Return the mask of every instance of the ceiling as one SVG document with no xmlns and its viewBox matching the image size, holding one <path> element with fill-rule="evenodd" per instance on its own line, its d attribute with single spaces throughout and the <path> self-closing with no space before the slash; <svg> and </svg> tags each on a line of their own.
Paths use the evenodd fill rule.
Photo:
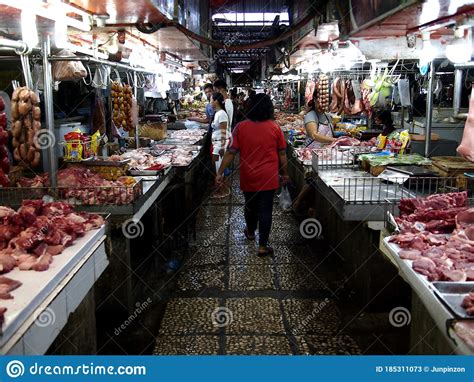
<svg viewBox="0 0 474 382">
<path fill-rule="evenodd" d="M 238 23 L 234 21 L 222 22 L 215 22 L 218 20 L 212 22 L 212 38 L 224 44 L 224 49 L 220 49 L 215 52 L 213 58 L 217 63 L 229 71 L 237 73 L 246 72 L 250 70 L 257 72 L 261 71 L 259 61 L 271 51 L 273 47 L 268 47 L 249 49 L 242 51 L 226 51 L 225 46 L 232 45 L 246 45 L 269 39 L 276 36 L 281 33 L 284 27 L 281 22 L 276 22 L 272 25 L 256 25 L 246 21 Z M 231 13 L 240 14 L 243 19 L 248 21 L 252 17 L 248 14 L 257 13 L 279 13 L 288 11 L 289 2 L 285 0 L 241 0 L 239 1 L 232 1 L 220 7 L 214 7 L 212 10 L 212 15 Z"/>
</svg>

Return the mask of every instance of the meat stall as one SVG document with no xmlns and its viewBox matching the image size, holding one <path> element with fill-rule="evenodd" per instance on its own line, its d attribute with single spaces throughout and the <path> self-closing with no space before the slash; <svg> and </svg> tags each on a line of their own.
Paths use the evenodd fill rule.
<svg viewBox="0 0 474 382">
<path fill-rule="evenodd" d="M 182 224 L 182 216 L 196 210 L 204 183 L 208 181 L 206 165 L 209 142 L 206 130 L 176 131 L 160 136 L 152 124 L 139 124 L 139 114 L 145 122 L 147 113 L 155 114 L 156 100 L 163 92 L 164 77 L 172 69 L 160 63 L 160 71 L 148 63 L 147 67 L 130 61 L 118 62 L 88 45 L 88 39 L 76 32 L 77 41 L 66 50 L 59 50 L 47 36 L 39 47 L 33 47 L 22 41 L 1 40 L 2 53 L 11 55 L 2 58 L 2 64 L 17 69 L 21 66 L 19 81 L 13 81 L 11 88 L 0 99 L 0 206 L 23 209 L 28 200 L 43 200 L 49 203 L 64 203 L 74 209 L 78 225 L 83 216 L 100 216 L 107 222 L 82 234 L 57 257 L 41 250 L 57 250 L 55 242 L 45 249 L 35 242 L 22 253 L 12 252 L 11 243 L 20 232 L 2 229 L 2 282 L 0 351 L 5 354 L 42 354 L 46 352 L 94 354 L 101 345 L 102 328 L 111 329 L 111 317 L 120 324 L 135 308 L 135 303 L 143 298 L 144 282 L 141 272 L 154 252 L 151 244 L 160 243 L 167 252 L 168 242 L 187 244 L 175 232 L 181 225 L 185 236 L 190 223 Z M 53 312 L 55 322 L 42 325 L 42 319 Z M 138 45 L 154 51 L 154 45 L 145 39 Z M 71 348 L 67 340 L 71 335 L 77 348 Z M 127 34 L 132 44 L 127 48 L 129 55 L 135 36 Z M 20 260 L 25 262 L 20 270 L 14 267 Z M 41 67 L 40 71 L 33 71 L 33 62 Z M 2 210 L 2 222 L 7 224 L 6 218 Z M 25 232 L 34 229 L 24 224 Z M 36 278 L 24 277 L 34 272 Z M 155 140 L 143 137 L 151 134 Z"/>
<path fill-rule="evenodd" d="M 75 212 L 71 205 L 60 202 L 45 203 L 41 200 L 24 200 L 21 207 L 16 211 L 7 207 L 2 207 L 2 242 L 5 248 L 5 239 L 9 239 L 8 246 L 1 251 L 0 260 L 3 274 L 0 278 L 2 290 L 0 303 L 1 318 L 0 353 L 5 354 L 44 354 L 54 342 L 65 327 L 69 327 L 69 332 L 74 337 L 74 327 L 89 338 L 77 341 L 78 346 L 92 351 L 96 348 L 95 315 L 84 315 L 85 311 L 94 307 L 93 298 L 93 286 L 109 264 L 105 251 L 106 225 L 102 215 Z"/>
<path fill-rule="evenodd" d="M 405 199 L 388 211 L 387 234 L 383 241 L 387 256 L 395 263 L 405 281 L 410 285 L 413 291 L 412 305 L 410 310 L 411 328 L 411 348 L 414 353 L 428 352 L 442 354 L 454 352 L 460 354 L 474 354 L 474 343 L 472 333 L 473 323 L 472 319 L 473 315 L 471 298 L 474 290 L 474 279 L 472 255 L 468 248 L 472 245 L 472 221 L 473 216 L 472 199 L 467 199 L 467 192 L 435 194 L 424 198 Z"/>
</svg>

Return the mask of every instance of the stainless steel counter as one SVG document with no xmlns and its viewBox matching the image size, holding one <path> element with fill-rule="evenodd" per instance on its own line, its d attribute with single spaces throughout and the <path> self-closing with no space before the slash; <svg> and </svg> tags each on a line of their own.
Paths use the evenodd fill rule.
<svg viewBox="0 0 474 382">
<path fill-rule="evenodd" d="M 382 243 L 388 251 L 389 255 L 398 268 L 400 274 L 422 301 L 438 328 L 451 345 L 454 351 L 458 354 L 473 355 L 474 351 L 467 346 L 456 334 L 452 329 L 448 323 L 455 318 L 453 315 L 436 296 L 433 290 L 433 284 L 425 277 L 415 272 L 412 268 L 411 261 L 401 259 L 398 254 L 400 248 L 396 244 L 388 242 L 389 238 L 385 238 Z"/>
</svg>

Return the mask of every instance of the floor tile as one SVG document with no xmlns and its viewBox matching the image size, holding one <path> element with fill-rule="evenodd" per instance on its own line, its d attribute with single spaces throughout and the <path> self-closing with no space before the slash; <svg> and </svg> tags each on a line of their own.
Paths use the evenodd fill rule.
<svg viewBox="0 0 474 382">
<path fill-rule="evenodd" d="M 328 286 L 322 278 L 322 276 L 317 273 L 317 271 L 311 268 L 312 265 L 297 263 L 291 264 L 279 264 L 275 266 L 276 271 L 279 276 L 280 286 L 282 290 L 306 290 L 311 291 L 320 290 L 324 290 L 328 288 Z"/>
<path fill-rule="evenodd" d="M 226 354 L 233 355 L 287 355 L 292 354 L 288 339 L 284 336 L 227 336 L 226 341 Z"/>
<path fill-rule="evenodd" d="M 157 337 L 156 344 L 153 354 L 156 355 L 217 355 L 219 348 L 219 336 L 177 336 L 161 335 Z"/>
<path fill-rule="evenodd" d="M 306 333 L 321 334 L 333 333 L 337 331 L 340 325 L 340 313 L 333 300 L 327 299 L 289 299 L 283 300 L 284 311 L 289 323 L 290 329 L 293 334 L 302 334 Z"/>
<path fill-rule="evenodd" d="M 170 300 L 167 304 L 164 316 L 161 323 L 159 334 L 169 334 L 174 335 L 193 334 L 216 333 L 219 328 L 213 325 L 212 314 L 219 306 L 218 299 L 214 298 L 176 298 Z"/>
<path fill-rule="evenodd" d="M 361 354 L 360 349 L 352 338 L 346 335 L 332 336 L 323 336 L 310 335 L 306 336 L 296 336 L 296 341 L 301 354 L 310 355 L 357 355 Z"/>
<path fill-rule="evenodd" d="M 226 256 L 226 246 L 210 246 L 206 247 L 200 246 L 196 246 L 191 249 L 188 256 L 185 260 L 185 265 L 189 267 L 193 266 L 208 265 L 216 265 L 225 262 Z"/>
<path fill-rule="evenodd" d="M 224 279 L 224 266 L 205 266 L 200 268 L 192 267 L 188 267 L 180 271 L 177 284 L 179 289 L 183 291 L 188 291 L 192 290 L 197 291 L 208 289 L 215 289 L 222 290 L 225 288 Z"/>
<path fill-rule="evenodd" d="M 285 334 L 279 303 L 278 300 L 270 298 L 231 298 L 226 301 L 226 307 L 232 312 L 233 322 L 225 328 L 227 334 L 235 334 L 239 335 L 246 334 Z"/>
<path fill-rule="evenodd" d="M 257 247 L 255 242 L 251 242 L 246 245 L 234 245 L 229 247 L 229 263 L 232 265 L 244 265 L 242 264 L 251 265 L 268 265 L 272 264 L 272 258 L 269 256 L 257 256 Z"/>
<path fill-rule="evenodd" d="M 298 264 L 302 263 L 307 264 L 317 264 L 318 260 L 317 256 L 312 254 L 309 248 L 305 245 L 294 245 L 276 244 L 272 247 L 274 248 L 274 253 L 273 257 L 275 263 L 280 264 L 286 264 L 291 263 Z"/>
<path fill-rule="evenodd" d="M 231 265 L 229 268 L 229 289 L 236 291 L 270 290 L 275 289 L 275 284 L 271 265 Z"/>
</svg>

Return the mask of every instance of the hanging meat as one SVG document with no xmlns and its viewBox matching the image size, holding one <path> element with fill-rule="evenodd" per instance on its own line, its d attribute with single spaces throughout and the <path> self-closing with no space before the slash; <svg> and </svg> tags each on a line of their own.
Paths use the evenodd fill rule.
<svg viewBox="0 0 474 382">
<path fill-rule="evenodd" d="M 461 143 L 457 149 L 457 152 L 464 158 L 469 161 L 474 162 L 474 84 L 472 84 L 471 94 L 469 104 L 468 116 L 464 128 L 463 137 Z"/>
<path fill-rule="evenodd" d="M 334 113 L 337 112 L 338 108 L 339 100 L 341 96 L 339 93 L 339 84 L 340 78 L 336 77 L 333 82 L 332 87 L 332 98 L 331 103 L 329 107 L 329 111 Z"/>
<path fill-rule="evenodd" d="M 116 127 L 118 128 L 122 127 L 125 131 L 133 131 L 134 127 L 131 113 L 132 101 L 132 90 L 131 86 L 127 85 L 123 85 L 117 81 L 114 81 L 111 86 L 111 94 L 113 106 L 113 121 Z"/>
<path fill-rule="evenodd" d="M 305 103 L 306 105 L 312 100 L 315 87 L 316 84 L 314 80 L 308 80 L 306 85 L 305 92 Z"/>
<path fill-rule="evenodd" d="M 327 76 L 328 75 L 321 74 L 318 79 L 317 88 L 317 99 L 315 100 L 316 104 L 316 107 L 319 112 L 324 112 L 328 111 L 329 105 L 329 80 Z"/>
<path fill-rule="evenodd" d="M 40 151 L 38 134 L 41 129 L 41 112 L 39 106 L 39 100 L 35 92 L 25 87 L 21 87 L 14 90 L 12 97 L 11 107 L 13 124 L 12 125 L 12 132 L 13 138 L 12 142 L 13 150 L 13 157 L 21 166 L 34 168 L 38 166 L 40 162 Z"/>
<path fill-rule="evenodd" d="M 9 182 L 8 175 L 10 168 L 10 164 L 7 151 L 6 146 L 8 139 L 8 134 L 6 130 L 7 120 L 6 114 L 4 111 L 5 106 L 4 101 L 2 97 L 0 97 L 0 187 L 9 187 Z"/>
</svg>

